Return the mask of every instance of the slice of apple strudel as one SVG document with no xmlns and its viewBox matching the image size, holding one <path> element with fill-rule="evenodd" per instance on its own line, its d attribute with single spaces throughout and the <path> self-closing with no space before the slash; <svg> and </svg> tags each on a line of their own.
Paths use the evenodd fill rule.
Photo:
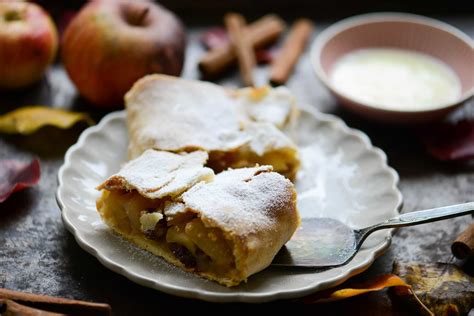
<svg viewBox="0 0 474 316">
<path fill-rule="evenodd" d="M 126 95 L 127 124 L 130 138 L 129 147 L 129 158 L 135 158 L 148 149 L 154 149 L 178 153 L 199 150 L 209 153 L 208 166 L 218 173 L 230 167 L 252 167 L 257 163 L 261 165 L 272 165 L 275 171 L 293 180 L 300 164 L 296 145 L 282 130 L 294 122 L 297 112 L 294 98 L 286 88 L 280 87 L 273 89 L 269 87 L 241 89 L 237 90 L 227 89 L 212 83 L 177 78 L 164 75 L 151 75 L 140 79 Z"/>
<path fill-rule="evenodd" d="M 267 267 L 280 249 L 291 237 L 300 222 L 296 206 L 296 195 L 293 184 L 278 173 L 272 171 L 272 166 L 259 166 L 251 168 L 231 169 L 215 175 L 212 170 L 204 166 L 208 157 L 206 152 L 198 151 L 180 154 L 151 150 L 147 150 L 138 158 L 129 162 L 117 173 L 97 187 L 103 192 L 97 203 L 97 208 L 104 221 L 115 231 L 143 249 L 147 250 L 186 270 L 228 286 L 234 286 L 244 281 L 251 275 Z"/>
</svg>

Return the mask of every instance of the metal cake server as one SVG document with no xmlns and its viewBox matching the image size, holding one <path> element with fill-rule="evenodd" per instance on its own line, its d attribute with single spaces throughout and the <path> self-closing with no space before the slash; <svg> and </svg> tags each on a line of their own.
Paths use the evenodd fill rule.
<svg viewBox="0 0 474 316">
<path fill-rule="evenodd" d="M 329 218 L 306 218 L 302 219 L 301 225 L 292 238 L 280 251 L 272 262 L 272 266 L 314 268 L 327 268 L 340 266 L 346 264 L 354 257 L 361 247 L 365 239 L 373 232 L 383 229 L 417 225 L 430 222 L 438 221 L 450 218 L 474 213 L 474 202 L 467 203 L 436 208 L 402 214 L 398 216 L 385 221 L 365 228 L 353 230 L 341 222 L 337 220 Z"/>
</svg>

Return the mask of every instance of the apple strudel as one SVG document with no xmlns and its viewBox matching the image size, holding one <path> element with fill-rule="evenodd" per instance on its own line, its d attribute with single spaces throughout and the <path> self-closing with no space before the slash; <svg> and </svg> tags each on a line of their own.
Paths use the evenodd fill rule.
<svg viewBox="0 0 474 316">
<path fill-rule="evenodd" d="M 230 169 L 215 175 L 213 171 L 205 166 L 208 156 L 207 152 L 199 151 L 179 154 L 149 149 L 137 158 L 129 162 L 117 173 L 96 188 L 103 192 L 97 202 L 97 208 L 104 221 L 115 231 L 143 249 L 147 250 L 186 270 L 228 286 L 234 286 L 244 281 L 251 275 L 267 267 L 280 249 L 291 237 L 299 223 L 294 186 L 290 181 L 272 170 L 272 166 L 258 166 L 250 168 Z"/>
<path fill-rule="evenodd" d="M 291 124 L 297 115 L 294 98 L 286 88 L 280 87 L 273 89 L 269 87 L 240 89 L 236 90 L 227 89 L 211 83 L 189 80 L 163 75 L 151 75 L 140 79 L 126 95 L 127 124 L 130 138 L 129 149 L 129 158 L 135 158 L 148 149 L 154 149 L 178 153 L 200 150 L 209 153 L 208 166 L 217 172 L 230 168 L 251 167 L 257 163 L 262 165 L 271 164 L 275 171 L 293 179 L 299 166 L 299 160 L 296 146 L 290 138 L 280 130 Z"/>
</svg>

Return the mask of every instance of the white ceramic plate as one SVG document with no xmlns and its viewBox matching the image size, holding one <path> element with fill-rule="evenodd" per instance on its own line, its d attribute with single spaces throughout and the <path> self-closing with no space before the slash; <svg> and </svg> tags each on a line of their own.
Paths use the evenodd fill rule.
<svg viewBox="0 0 474 316">
<path fill-rule="evenodd" d="M 390 245 L 391 231 L 381 232 L 370 237 L 353 260 L 346 265 L 321 272 L 284 270 L 271 267 L 249 278 L 247 283 L 231 289 L 184 272 L 161 259 L 135 247 L 110 231 L 102 222 L 95 208 L 95 203 L 98 193 L 94 188 L 106 178 L 117 171 L 126 160 L 127 136 L 124 111 L 109 114 L 99 124 L 84 131 L 77 143 L 70 148 L 65 156 L 65 161 L 59 172 L 57 198 L 65 225 L 74 236 L 81 247 L 96 257 L 105 266 L 137 283 L 171 294 L 217 302 L 262 302 L 278 299 L 298 297 L 339 284 L 350 277 L 367 269 L 380 254 Z M 303 110 L 296 129 L 290 132 L 299 145 L 302 159 L 302 168 L 297 177 L 298 205 L 302 217 L 315 217 L 322 216 L 336 218 L 354 227 L 370 225 L 397 215 L 402 202 L 401 194 L 397 188 L 398 176 L 394 170 L 387 166 L 386 157 L 382 151 L 373 147 L 365 134 L 349 128 L 338 118 L 308 110 Z"/>
</svg>

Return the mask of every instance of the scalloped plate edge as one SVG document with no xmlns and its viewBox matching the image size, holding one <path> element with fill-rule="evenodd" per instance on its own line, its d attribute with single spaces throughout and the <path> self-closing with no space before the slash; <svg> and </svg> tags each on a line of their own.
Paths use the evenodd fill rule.
<svg viewBox="0 0 474 316">
<path fill-rule="evenodd" d="M 64 171 L 71 167 L 70 158 L 84 143 L 91 134 L 97 133 L 112 120 L 125 118 L 125 111 L 117 111 L 107 115 L 100 121 L 98 125 L 87 128 L 80 136 L 76 144 L 72 145 L 65 154 L 64 164 L 60 167 L 57 178 L 58 186 L 56 193 L 56 200 L 61 210 L 63 222 L 68 230 L 72 233 L 80 247 L 98 259 L 104 266 L 138 284 L 162 291 L 168 294 L 214 302 L 247 302 L 252 303 L 273 301 L 279 299 L 288 299 L 300 297 L 331 287 L 339 285 L 351 277 L 367 270 L 373 262 L 387 250 L 391 243 L 391 238 L 394 230 L 389 230 L 389 236 L 371 251 L 371 255 L 357 265 L 345 271 L 340 275 L 315 284 L 311 284 L 304 288 L 290 291 L 275 291 L 271 293 L 259 294 L 248 293 L 242 294 L 209 292 L 204 290 L 196 291 L 187 290 L 180 287 L 167 284 L 161 284 L 155 281 L 136 274 L 130 271 L 125 267 L 109 259 L 84 239 L 67 216 L 63 210 L 66 208 L 62 195 Z M 391 190 L 397 194 L 397 204 L 395 211 L 399 212 L 403 205 L 402 195 L 398 188 L 399 177 L 396 171 L 388 166 L 386 154 L 380 149 L 373 146 L 368 136 L 360 131 L 349 127 L 339 118 L 333 115 L 321 113 L 308 106 L 301 107 L 321 121 L 326 121 L 337 126 L 345 133 L 354 135 L 362 140 L 367 150 L 374 152 L 383 161 L 383 169 L 392 175 L 393 181 Z"/>
</svg>

